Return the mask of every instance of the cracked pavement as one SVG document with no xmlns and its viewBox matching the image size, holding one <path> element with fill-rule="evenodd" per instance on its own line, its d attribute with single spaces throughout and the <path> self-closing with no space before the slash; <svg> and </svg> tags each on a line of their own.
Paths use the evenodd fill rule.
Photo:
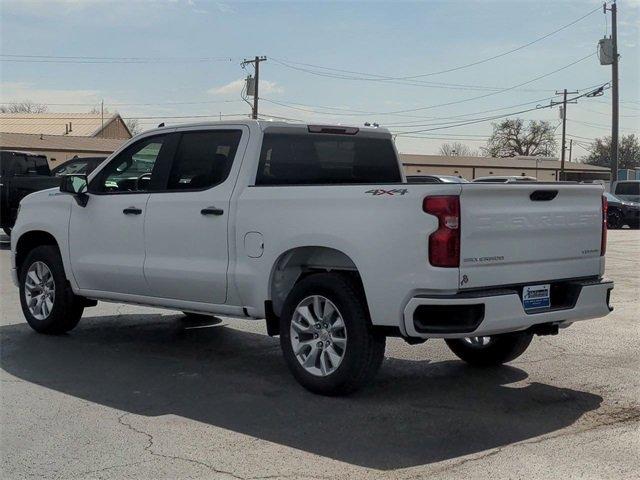
<svg viewBox="0 0 640 480">
<path fill-rule="evenodd" d="M 49 337 L 32 333 L 21 316 L 17 290 L 10 282 L 6 237 L 0 238 L 0 474 L 2 478 L 109 479 L 342 479 L 539 478 L 637 478 L 640 470 L 640 350 L 639 305 L 640 289 L 640 234 L 635 230 L 608 231 L 607 275 L 616 281 L 612 302 L 616 310 L 606 319 L 581 322 L 555 336 L 536 338 L 527 352 L 508 366 L 493 370 L 474 370 L 457 361 L 441 340 L 411 347 L 398 339 L 389 339 L 386 359 L 374 386 L 349 398 L 324 398 L 310 394 L 294 383 L 281 358 L 277 339 L 267 337 L 263 323 L 223 318 L 222 324 L 193 329 L 178 312 L 105 303 L 87 310 L 79 326 L 68 335 Z"/>
</svg>

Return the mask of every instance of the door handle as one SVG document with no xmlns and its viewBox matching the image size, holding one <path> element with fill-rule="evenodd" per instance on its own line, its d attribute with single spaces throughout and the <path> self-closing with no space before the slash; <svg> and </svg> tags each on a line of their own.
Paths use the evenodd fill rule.
<svg viewBox="0 0 640 480">
<path fill-rule="evenodd" d="M 223 209 L 216 208 L 215 206 L 211 206 L 201 210 L 200 213 L 203 215 L 213 215 L 218 216 L 223 215 L 224 211 Z"/>
<path fill-rule="evenodd" d="M 130 214 L 134 215 L 138 215 L 142 213 L 142 210 L 138 208 L 134 207 L 129 207 L 124 209 L 123 210 L 123 214 L 129 215 Z"/>
</svg>

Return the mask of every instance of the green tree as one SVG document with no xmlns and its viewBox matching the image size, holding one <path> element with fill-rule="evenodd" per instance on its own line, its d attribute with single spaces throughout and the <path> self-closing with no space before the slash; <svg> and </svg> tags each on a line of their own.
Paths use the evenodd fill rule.
<svg viewBox="0 0 640 480">
<path fill-rule="evenodd" d="M 633 134 L 621 136 L 618 148 L 618 168 L 623 169 L 631 169 L 640 167 L 640 143 L 637 137 Z M 611 159 L 611 136 L 601 138 L 597 138 L 590 147 L 590 153 L 582 159 L 585 163 L 605 167 L 610 167 Z"/>
<path fill-rule="evenodd" d="M 482 149 L 485 155 L 493 157 L 534 156 L 553 156 L 557 147 L 557 142 L 553 126 L 547 121 L 529 121 L 526 125 L 524 119 L 506 119 L 498 123 L 493 123 L 493 132 L 486 145 Z"/>
</svg>

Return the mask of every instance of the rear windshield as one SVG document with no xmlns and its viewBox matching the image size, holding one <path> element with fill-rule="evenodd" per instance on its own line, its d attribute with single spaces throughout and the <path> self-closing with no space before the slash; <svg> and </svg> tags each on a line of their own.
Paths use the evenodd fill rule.
<svg viewBox="0 0 640 480">
<path fill-rule="evenodd" d="M 255 185 L 302 185 L 325 184 L 356 184 L 401 182 L 401 175 L 395 151 L 390 139 L 326 134 L 297 134 L 265 133 Z"/>
<path fill-rule="evenodd" d="M 640 195 L 640 182 L 619 182 L 616 186 L 615 193 L 622 195 Z"/>
</svg>

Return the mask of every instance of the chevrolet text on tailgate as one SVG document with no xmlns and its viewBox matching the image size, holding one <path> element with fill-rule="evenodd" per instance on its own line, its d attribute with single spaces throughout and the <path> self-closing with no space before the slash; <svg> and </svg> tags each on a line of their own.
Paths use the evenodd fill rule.
<svg viewBox="0 0 640 480">
<path fill-rule="evenodd" d="M 60 188 L 33 193 L 23 200 L 11 240 L 13 271 L 25 317 L 34 330 L 49 334 L 70 331 L 79 322 L 84 309 L 101 300 L 146 305 L 183 311 L 187 316 L 206 318 L 215 314 L 266 320 L 268 335 L 279 335 L 282 352 L 293 375 L 307 390 L 335 396 L 355 391 L 372 379 L 383 361 L 386 336 L 403 337 L 409 344 L 442 337 L 457 356 L 474 365 L 498 365 L 522 355 L 535 335 L 554 334 L 578 320 L 602 317 L 610 313 L 609 296 L 614 283 L 603 279 L 606 238 L 606 204 L 600 186 L 563 183 L 405 183 L 391 135 L 386 129 L 239 121 L 160 128 L 135 137 L 88 175 L 65 176 Z"/>
</svg>

